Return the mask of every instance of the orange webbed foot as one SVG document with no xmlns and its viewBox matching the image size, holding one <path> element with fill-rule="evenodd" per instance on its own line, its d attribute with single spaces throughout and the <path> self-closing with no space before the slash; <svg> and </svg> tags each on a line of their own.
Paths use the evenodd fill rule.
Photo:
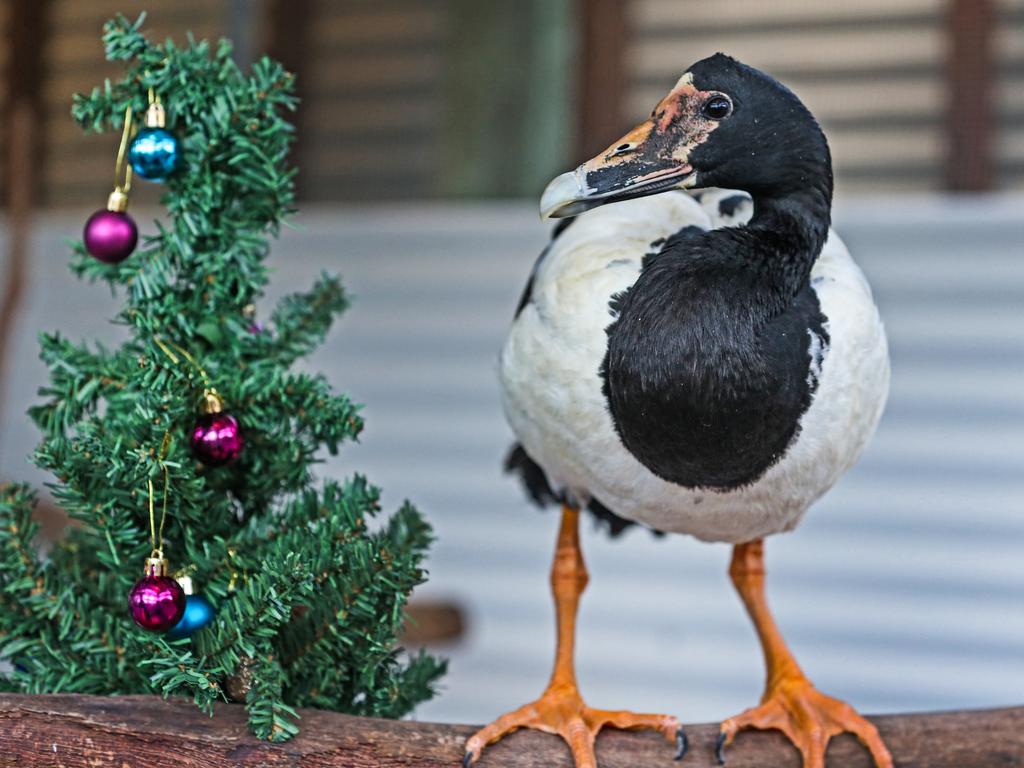
<svg viewBox="0 0 1024 768">
<path fill-rule="evenodd" d="M 747 729 L 770 730 L 781 730 L 802 754 L 804 768 L 825 768 L 825 752 L 832 736 L 847 732 L 853 733 L 870 752 L 878 768 L 893 768 L 893 761 L 875 726 L 861 716 L 850 705 L 818 692 L 807 679 L 783 680 L 767 694 L 760 705 L 722 723 L 717 746 L 717 756 L 720 764 L 725 764 L 724 749 L 730 745 L 739 731 Z"/>
<path fill-rule="evenodd" d="M 561 736 L 571 750 L 576 768 L 596 768 L 594 745 L 599 731 L 606 726 L 622 729 L 648 729 L 660 732 L 677 747 L 676 759 L 681 759 L 687 750 L 686 736 L 677 718 L 670 716 L 593 709 L 585 705 L 574 685 L 550 687 L 540 699 L 504 715 L 469 738 L 466 743 L 463 767 L 468 768 L 475 763 L 486 746 L 521 728 L 533 729 Z"/>
</svg>

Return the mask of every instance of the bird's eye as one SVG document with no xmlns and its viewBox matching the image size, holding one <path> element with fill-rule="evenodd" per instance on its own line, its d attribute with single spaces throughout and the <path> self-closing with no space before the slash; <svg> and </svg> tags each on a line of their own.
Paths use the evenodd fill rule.
<svg viewBox="0 0 1024 768">
<path fill-rule="evenodd" d="M 713 96 L 707 100 L 703 106 L 702 111 L 706 117 L 716 120 L 721 120 L 728 116 L 732 110 L 732 102 L 727 96 L 719 94 Z"/>
</svg>

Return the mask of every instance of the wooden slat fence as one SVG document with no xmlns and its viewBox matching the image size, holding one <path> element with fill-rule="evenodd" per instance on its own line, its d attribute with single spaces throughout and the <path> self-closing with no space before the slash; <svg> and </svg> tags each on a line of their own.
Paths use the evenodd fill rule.
<svg viewBox="0 0 1024 768">
<path fill-rule="evenodd" d="M 995 48 L 997 75 L 996 86 L 996 113 L 999 130 L 995 147 L 996 183 L 999 188 L 1024 189 L 1024 0 L 1000 0 L 996 7 L 996 29 Z"/>
<path fill-rule="evenodd" d="M 753 0 L 631 0 L 632 40 L 626 54 L 629 96 L 623 104 L 625 123 L 646 115 L 689 64 L 720 50 L 774 74 L 795 90 L 821 120 L 829 136 L 839 183 L 843 190 L 900 191 L 939 189 L 943 183 L 945 0 L 865 0 L 855 3 L 809 3 L 804 0 L 778 0 L 769 4 Z"/>
<path fill-rule="evenodd" d="M 442 111 L 443 43 L 445 36 L 445 3 L 441 0 L 376 2 L 357 0 L 341 3 L 317 0 L 312 4 L 315 22 L 310 33 L 305 108 L 302 164 L 305 194 L 312 199 L 433 197 L 439 180 L 440 134 Z"/>
<path fill-rule="evenodd" d="M 208 0 L 150 0 L 144 4 L 125 3 L 121 0 L 52 0 L 50 34 L 45 41 L 48 75 L 46 79 L 44 127 L 47 158 L 42 175 L 44 203 L 49 206 L 86 206 L 93 200 L 97 208 L 104 204 L 109 190 L 103 180 L 113 179 L 113 165 L 119 137 L 111 135 L 84 135 L 69 115 L 73 92 L 86 91 L 107 78 L 120 76 L 120 66 L 104 61 L 100 38 L 103 23 L 120 11 L 128 15 L 147 9 L 147 32 L 156 40 L 171 36 L 182 42 L 185 30 L 192 30 L 197 38 L 218 38 L 225 33 L 225 4 Z M 156 185 L 138 184 L 133 192 L 133 206 L 158 200 L 159 189 Z"/>
<path fill-rule="evenodd" d="M 957 108 L 948 77 L 957 64 L 948 23 L 954 0 L 869 0 L 811 3 L 804 0 L 624 0 L 620 3 L 558 1 L 570 23 L 538 15 L 547 4 L 523 3 L 520 16 L 537 15 L 535 24 L 503 24 L 495 8 L 454 0 L 310 0 L 302 5 L 309 41 L 301 73 L 305 100 L 299 161 L 304 170 L 302 196 L 314 200 L 410 199 L 470 195 L 529 195 L 541 170 L 571 165 L 581 153 L 643 116 L 690 63 L 720 49 L 770 71 L 792 86 L 824 123 L 833 148 L 840 194 L 942 191 L 950 182 L 950 158 L 957 155 L 947 119 Z M 103 61 L 98 36 L 102 22 L 116 11 L 133 11 L 121 0 L 55 0 L 46 48 L 44 203 L 50 206 L 101 204 L 106 192 L 96 186 L 109 172 L 116 137 L 83 137 L 68 116 L 70 95 L 118 72 Z M 1024 189 L 1024 0 L 989 0 L 994 16 L 992 89 L 994 105 L 992 179 L 995 189 Z M 259 51 L 274 34 L 266 2 L 242 6 L 235 0 L 150 0 L 148 26 L 154 35 L 218 37 L 244 24 Z M 482 32 L 509 45 L 485 46 L 470 58 L 478 63 L 479 93 L 467 99 L 465 62 L 459 56 Z M 543 166 L 524 183 L 493 184 L 507 161 Z M 508 114 L 501 131 L 489 130 L 474 99 Z M 556 53 L 587 56 L 600 67 L 569 64 L 571 76 L 564 75 Z M 141 184 L 135 205 L 156 201 L 158 190 Z M 0 51 L 0 111 L 5 100 L 4 51 Z M 12 3 L 0 3 L 0 34 Z M 459 125 L 474 118 L 476 128 L 460 133 Z M 612 13 L 584 12 L 604 7 Z M 573 122 L 588 114 L 586 125 Z"/>
</svg>

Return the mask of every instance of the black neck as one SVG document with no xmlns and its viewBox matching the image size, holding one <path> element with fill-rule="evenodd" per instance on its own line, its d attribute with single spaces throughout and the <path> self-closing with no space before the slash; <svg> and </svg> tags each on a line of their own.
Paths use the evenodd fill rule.
<svg viewBox="0 0 1024 768">
<path fill-rule="evenodd" d="M 772 181 L 747 190 L 753 198 L 754 212 L 748 226 L 763 257 L 769 267 L 774 263 L 787 294 L 792 296 L 803 287 L 828 235 L 831 219 L 833 180 L 830 152 L 823 136 L 818 132 L 820 148 L 792 154 L 781 164 L 788 169 L 787 173 L 777 175 Z M 816 146 L 814 141 L 805 141 L 808 146 Z"/>
<path fill-rule="evenodd" d="M 754 213 L 745 230 L 747 237 L 747 252 L 745 256 L 750 266 L 760 267 L 762 273 L 770 276 L 774 285 L 784 299 L 790 299 L 806 285 L 812 268 L 827 238 L 830 225 L 831 189 L 830 183 L 825 190 L 811 187 L 779 194 L 757 194 L 753 195 Z"/>
</svg>

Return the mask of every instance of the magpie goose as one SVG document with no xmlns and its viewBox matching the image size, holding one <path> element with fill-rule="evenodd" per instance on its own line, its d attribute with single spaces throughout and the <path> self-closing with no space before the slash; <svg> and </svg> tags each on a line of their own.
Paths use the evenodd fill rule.
<svg viewBox="0 0 1024 768">
<path fill-rule="evenodd" d="M 675 717 L 593 709 L 584 703 L 576 684 L 573 656 L 576 609 L 588 578 L 578 539 L 578 511 L 589 506 L 618 529 L 628 523 L 734 545 L 730 576 L 754 623 L 767 664 L 767 687 L 759 705 L 721 723 L 718 757 L 740 729 L 780 729 L 802 753 L 805 768 L 822 768 L 829 738 L 847 730 L 858 736 L 880 768 L 892 768 L 892 759 L 873 725 L 844 703 L 818 692 L 799 667 L 767 609 L 764 584 L 763 538 L 796 527 L 809 507 L 856 461 L 877 425 L 888 392 L 889 364 L 885 334 L 867 282 L 830 225 L 833 180 L 828 142 L 814 117 L 791 91 L 764 73 L 719 53 L 692 66 L 646 120 L 593 159 L 551 181 L 541 199 L 541 216 L 566 219 L 534 268 L 499 360 L 505 415 L 520 443 L 510 463 L 527 477 L 534 498 L 561 502 L 562 516 L 551 579 L 557 614 L 557 649 L 554 673 L 542 697 L 484 727 L 467 741 L 464 765 L 475 763 L 485 746 L 522 727 L 562 735 L 578 768 L 595 768 L 595 737 L 602 727 L 657 730 L 676 743 L 679 758 L 686 751 L 686 737 Z"/>
</svg>

